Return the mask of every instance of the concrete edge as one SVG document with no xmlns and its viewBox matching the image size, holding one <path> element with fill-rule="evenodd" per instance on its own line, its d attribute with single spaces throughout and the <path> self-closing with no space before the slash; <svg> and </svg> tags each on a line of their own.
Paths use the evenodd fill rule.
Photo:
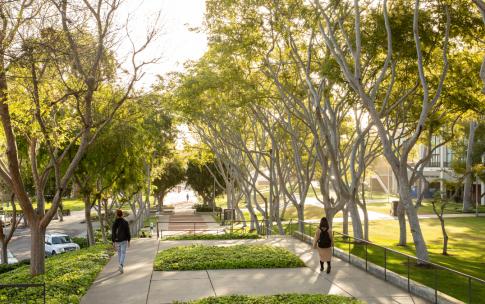
<svg viewBox="0 0 485 304">
<path fill-rule="evenodd" d="M 333 255 L 348 263 L 366 271 L 367 272 L 396 286 L 402 289 L 407 290 L 412 294 L 434 303 L 441 304 L 460 304 L 465 302 L 463 302 L 450 296 L 439 292 L 437 298 L 434 289 L 412 280 L 410 280 L 394 272 L 386 270 L 382 267 L 365 260 L 335 247 L 333 247 Z M 296 230 L 292 236 L 301 241 L 312 245 L 313 242 L 313 238 Z"/>
</svg>

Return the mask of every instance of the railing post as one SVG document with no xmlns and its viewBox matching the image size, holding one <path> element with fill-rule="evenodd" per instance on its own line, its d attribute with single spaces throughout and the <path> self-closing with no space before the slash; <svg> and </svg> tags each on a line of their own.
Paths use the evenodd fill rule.
<svg viewBox="0 0 485 304">
<path fill-rule="evenodd" d="M 365 242 L 365 257 L 366 273 L 368 270 L 368 244 L 369 243 Z"/>
<path fill-rule="evenodd" d="M 407 257 L 407 280 L 408 292 L 410 292 L 410 259 L 408 255 Z"/>
<path fill-rule="evenodd" d="M 195 232 L 196 224 L 197 223 L 193 222 L 193 235 L 195 235 Z"/>
<path fill-rule="evenodd" d="M 468 304 L 469 304 L 473 303 L 471 302 L 472 298 L 472 291 L 471 280 L 472 280 L 470 276 L 468 279 Z"/>
<path fill-rule="evenodd" d="M 387 282 L 387 248 L 384 248 L 384 269 L 385 267 L 384 271 L 385 269 L 384 275 L 385 273 L 385 279 Z"/>
<path fill-rule="evenodd" d="M 309 236 L 312 237 L 313 236 L 312 232 L 312 228 L 311 223 L 308 223 L 309 227 Z"/>
<path fill-rule="evenodd" d="M 348 246 L 348 260 L 350 264 L 351 262 L 351 256 L 350 241 L 350 236 L 347 235 L 346 238 L 347 238 Z"/>
<path fill-rule="evenodd" d="M 159 223 L 157 220 L 157 239 L 161 238 L 160 237 Z"/>
<path fill-rule="evenodd" d="M 435 303 L 437 304 L 438 302 L 438 287 L 437 272 L 437 268 L 433 266 L 434 268 L 434 277 L 435 293 Z"/>
<path fill-rule="evenodd" d="M 43 300 L 44 304 L 46 304 L 46 285 L 44 281 L 43 286 Z"/>
<path fill-rule="evenodd" d="M 332 239 L 333 243 L 332 250 L 332 255 L 335 255 L 335 233 L 336 232 L 332 231 Z"/>
</svg>

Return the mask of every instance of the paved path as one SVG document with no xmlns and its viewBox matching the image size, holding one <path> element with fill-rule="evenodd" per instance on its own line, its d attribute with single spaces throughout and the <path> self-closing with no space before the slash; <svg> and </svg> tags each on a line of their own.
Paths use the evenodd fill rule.
<svg viewBox="0 0 485 304">
<path fill-rule="evenodd" d="M 128 247 L 125 265 L 125 271 L 122 275 L 118 271 L 117 255 L 113 256 L 109 262 L 98 276 L 81 301 L 81 304 L 93 304 L 98 303 L 107 304 L 111 303 L 116 304 L 145 304 L 149 290 L 153 267 L 154 258 L 157 251 L 158 243 L 157 239 L 138 239 L 133 241 L 129 249 Z"/>
<path fill-rule="evenodd" d="M 211 296 L 218 296 L 234 294 L 257 295 L 266 295 L 286 293 L 313 293 L 334 294 L 358 298 L 368 303 L 395 303 L 409 304 L 428 303 L 421 299 L 410 295 L 405 291 L 367 273 L 337 258 L 333 260 L 331 274 L 319 273 L 318 255 L 309 245 L 292 238 L 273 237 L 268 239 L 252 240 L 206 241 L 161 241 L 159 250 L 163 250 L 175 246 L 194 244 L 194 243 L 227 246 L 238 244 L 266 244 L 284 247 L 298 255 L 308 267 L 298 268 L 270 269 L 220 270 L 194 271 L 154 271 L 150 285 L 150 290 L 147 300 L 147 304 L 160 304 L 171 303 L 176 300 L 185 301 Z"/>
<path fill-rule="evenodd" d="M 261 295 L 288 293 L 313 293 L 334 294 L 358 298 L 368 303 L 388 303 L 417 304 L 426 303 L 424 300 L 411 296 L 406 292 L 339 259 L 334 257 L 331 274 L 321 273 L 317 270 L 318 266 L 318 255 L 309 245 L 292 238 L 273 237 L 268 239 L 252 240 L 208 241 L 161 241 L 159 245 L 156 240 L 150 239 L 135 240 L 128 252 L 125 273 L 120 275 L 117 271 L 117 257 L 114 256 L 98 277 L 81 301 L 82 304 L 98 303 L 109 304 L 162 304 L 195 299 L 210 296 L 217 296 L 234 294 Z M 154 257 L 157 249 L 162 250 L 175 246 L 188 245 L 195 243 L 210 244 L 224 246 L 239 244 L 266 244 L 285 247 L 299 256 L 308 267 L 283 269 L 214 270 L 200 271 L 174 271 L 168 272 L 152 271 Z"/>
<path fill-rule="evenodd" d="M 127 253 L 125 273 L 120 275 L 117 269 L 117 256 L 115 255 L 103 270 L 82 300 L 82 304 L 98 303 L 109 304 L 162 304 L 197 299 L 205 297 L 236 294 L 253 295 L 266 295 L 288 293 L 311 293 L 334 294 L 358 298 L 368 303 L 384 304 L 388 303 L 417 304 L 428 302 L 410 295 L 406 291 L 396 287 L 337 258 L 332 261 L 332 274 L 320 273 L 317 252 L 307 244 L 290 237 L 271 237 L 267 239 L 250 240 L 202 241 L 158 241 L 154 239 L 136 239 Z M 268 269 L 210 270 L 198 271 L 153 271 L 153 262 L 157 251 L 167 249 L 171 247 L 192 244 L 208 244 L 222 246 L 229 246 L 237 244 L 265 244 L 284 247 L 298 255 L 305 263 L 307 267 L 298 268 Z M 210 216 L 194 215 L 192 211 L 176 210 L 175 215 L 164 215 L 162 220 L 167 221 L 167 228 L 186 224 L 176 222 L 196 221 L 198 225 L 212 226 Z"/>
</svg>

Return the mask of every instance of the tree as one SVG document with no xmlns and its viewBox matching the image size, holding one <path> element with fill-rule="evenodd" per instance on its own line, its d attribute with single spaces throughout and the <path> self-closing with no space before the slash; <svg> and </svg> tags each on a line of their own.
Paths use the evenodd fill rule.
<svg viewBox="0 0 485 304">
<path fill-rule="evenodd" d="M 153 186 L 155 187 L 154 192 L 157 202 L 158 209 L 160 212 L 163 205 L 163 201 L 166 194 L 174 187 L 182 182 L 185 178 L 185 168 L 180 160 L 173 156 L 169 156 L 169 158 L 164 159 L 160 165 L 154 168 L 153 177 L 154 175 Z"/>
<path fill-rule="evenodd" d="M 187 161 L 186 178 L 187 184 L 195 190 L 197 194 L 203 198 L 203 204 L 207 205 L 213 203 L 215 198 L 223 193 L 223 189 L 217 185 L 222 181 L 222 178 L 218 171 L 214 160 L 208 160 L 192 158 Z"/>
<path fill-rule="evenodd" d="M 44 273 L 44 237 L 47 226 L 55 215 L 76 168 L 89 147 L 95 140 L 101 130 L 110 123 L 117 111 L 130 96 L 135 82 L 139 80 L 141 69 L 147 62 L 137 62 L 136 56 L 145 49 L 155 36 L 156 32 L 150 31 L 144 44 L 138 49 L 133 49 L 131 75 L 116 84 L 120 88 L 102 112 L 102 116 L 95 115 L 98 104 L 98 92 L 108 80 L 114 82 L 120 76 L 113 73 L 113 65 L 108 56 L 116 31 L 113 21 L 120 4 L 118 0 L 93 4 L 86 0 L 81 3 L 49 1 L 33 1 L 9 2 L 0 6 L 0 14 L 2 31 L 0 37 L 0 116 L 6 143 L 7 164 L 0 167 L 0 175 L 12 189 L 29 223 L 31 231 L 31 273 L 35 275 Z M 35 210 L 26 190 L 20 171 L 17 144 L 19 135 L 15 133 L 12 115 L 16 107 L 22 107 L 24 100 L 16 100 L 11 88 L 16 84 L 9 80 L 17 78 L 9 74 L 16 70 L 11 69 L 21 56 L 24 61 L 25 78 L 28 83 L 27 89 L 20 93 L 27 94 L 32 111 L 33 127 L 36 136 L 30 139 L 30 161 L 33 179 L 36 187 L 37 209 Z M 44 193 L 45 182 L 51 173 L 55 178 L 55 192 L 50 210 L 44 211 Z M 73 129 L 70 123 L 60 127 L 53 123 L 58 114 L 75 124 Z M 44 49 L 35 43 L 39 39 L 61 47 Z M 38 162 L 38 152 L 41 147 L 49 157 L 45 164 Z M 62 84 L 54 89 L 45 90 L 50 82 Z M 15 47 L 19 44 L 23 46 L 18 52 Z M 39 13 L 41 18 L 33 19 Z M 66 158 L 71 152 L 72 158 Z M 55 75 L 55 82 L 50 76 Z M 79 18 L 82 12 L 83 18 Z M 27 37 L 22 33 L 28 33 Z"/>
<path fill-rule="evenodd" d="M 5 222 L 0 219 L 0 230 L 1 256 L 1 264 L 8 264 L 8 256 L 7 252 L 8 244 L 11 240 L 15 231 L 23 217 L 23 215 L 17 213 L 17 207 L 15 201 L 15 195 L 11 193 L 11 201 L 12 211 L 10 217 L 10 222 Z M 8 226 L 7 230 L 6 228 L 7 233 L 5 233 L 4 226 Z"/>
</svg>

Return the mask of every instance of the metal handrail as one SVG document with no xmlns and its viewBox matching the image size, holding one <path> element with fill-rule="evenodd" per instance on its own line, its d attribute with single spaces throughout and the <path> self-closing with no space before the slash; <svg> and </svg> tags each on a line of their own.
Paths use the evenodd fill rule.
<svg viewBox="0 0 485 304">
<path fill-rule="evenodd" d="M 481 283 L 485 284 L 485 280 L 478 278 L 462 272 L 447 267 L 436 263 L 420 259 L 420 258 L 386 247 L 376 244 L 375 243 L 358 238 L 345 234 L 339 232 L 333 231 L 333 234 L 338 234 L 348 238 L 351 238 L 361 243 L 371 244 L 372 246 L 380 248 L 385 250 L 386 251 L 390 252 L 403 256 L 416 260 L 423 263 L 424 264 L 431 265 L 438 268 L 449 271 L 462 276 L 469 277 Z"/>
<path fill-rule="evenodd" d="M 46 302 L 46 286 L 45 282 L 43 283 L 27 283 L 7 284 L 0 284 L 0 289 L 15 288 L 29 288 L 42 287 L 43 289 L 42 294 L 43 292 L 43 303 L 45 304 Z"/>
</svg>

